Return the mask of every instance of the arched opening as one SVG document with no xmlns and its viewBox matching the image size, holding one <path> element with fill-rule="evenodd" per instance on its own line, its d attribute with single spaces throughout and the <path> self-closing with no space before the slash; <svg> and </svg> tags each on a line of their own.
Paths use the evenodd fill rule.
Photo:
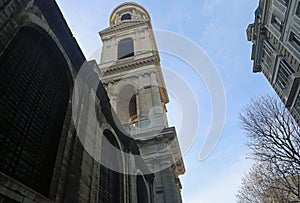
<svg viewBox="0 0 300 203">
<path fill-rule="evenodd" d="M 148 203 L 148 194 L 146 184 L 144 180 L 142 175 L 138 175 L 137 178 L 137 184 L 136 182 L 137 186 L 136 185 L 137 189 L 137 197 L 138 201 L 136 202 L 141 203 Z"/>
<path fill-rule="evenodd" d="M 123 174 L 118 172 L 122 171 L 123 164 L 121 154 L 120 147 L 113 133 L 106 129 L 103 134 L 106 139 L 102 139 L 101 148 L 101 152 L 100 175 L 99 181 L 98 202 L 101 203 L 118 203 L 123 202 L 122 200 L 124 192 L 123 179 Z"/>
<path fill-rule="evenodd" d="M 133 39 L 131 38 L 127 38 L 120 40 L 120 41 L 118 45 L 118 57 L 116 58 L 121 59 L 129 57 L 134 56 L 134 48 Z"/>
<path fill-rule="evenodd" d="M 69 83 L 67 68 L 68 67 L 63 56 L 55 43 L 47 36 L 28 27 L 23 27 L 19 31 L 4 52 L 0 57 L 0 161 L 0 171 L 17 180 L 43 195 L 48 196 L 59 142 L 69 99 Z"/>
<path fill-rule="evenodd" d="M 122 124 L 132 123 L 136 123 L 138 119 L 137 116 L 137 99 L 134 91 L 134 87 L 131 85 L 126 85 L 122 87 L 119 92 L 119 100 L 117 104 L 117 114 Z"/>
<path fill-rule="evenodd" d="M 121 17 L 121 21 L 126 20 L 131 20 L 131 14 L 129 13 L 125 13 L 127 14 L 123 14 Z"/>
<path fill-rule="evenodd" d="M 136 95 L 132 95 L 131 100 L 130 98 L 129 109 L 130 122 L 133 123 L 137 122 L 137 108 Z"/>
</svg>

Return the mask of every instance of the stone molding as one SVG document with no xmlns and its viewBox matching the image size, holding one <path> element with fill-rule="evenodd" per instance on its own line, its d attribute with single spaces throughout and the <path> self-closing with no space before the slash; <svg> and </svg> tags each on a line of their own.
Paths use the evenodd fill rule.
<svg viewBox="0 0 300 203">
<path fill-rule="evenodd" d="M 141 67 L 148 65 L 154 65 L 158 63 L 159 63 L 158 58 L 155 56 L 149 56 L 151 57 L 144 58 L 140 60 L 133 60 L 135 59 L 129 60 L 120 60 L 118 61 L 107 69 L 102 72 L 105 74 L 111 74 L 126 71 Z"/>
</svg>

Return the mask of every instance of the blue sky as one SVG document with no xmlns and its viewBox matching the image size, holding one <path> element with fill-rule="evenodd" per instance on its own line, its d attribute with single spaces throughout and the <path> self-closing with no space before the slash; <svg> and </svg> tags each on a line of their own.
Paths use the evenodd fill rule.
<svg viewBox="0 0 300 203">
<path fill-rule="evenodd" d="M 246 41 L 246 26 L 254 20 L 253 14 L 258 4 L 258 0 L 191 0 L 185 1 L 175 0 L 153 1 L 139 0 L 138 3 L 147 9 L 151 16 L 153 28 L 171 31 L 187 37 L 199 45 L 207 54 L 218 70 L 224 85 L 226 96 L 226 119 L 221 138 L 212 154 L 206 160 L 199 160 L 199 154 L 206 135 L 208 131 L 211 117 L 211 101 L 205 83 L 190 72 L 184 70 L 188 69 L 187 65 L 178 59 L 161 53 L 161 65 L 175 71 L 187 80 L 199 105 L 199 129 L 192 147 L 183 153 L 187 173 L 181 177 L 183 187 L 182 194 L 184 202 L 191 203 L 235 203 L 235 194 L 240 184 L 240 180 L 243 174 L 248 171 L 251 162 L 245 159 L 246 154 L 245 139 L 241 130 L 238 115 L 242 108 L 249 103 L 251 98 L 263 94 L 274 94 L 272 89 L 262 74 L 252 74 L 252 63 L 250 59 L 251 44 Z M 110 14 L 115 7 L 124 2 L 119 0 L 112 0 L 108 1 L 100 0 L 79 1 L 75 0 L 57 0 L 60 7 L 74 35 L 87 58 L 93 54 L 100 46 L 101 42 L 98 32 L 107 27 Z M 180 133 L 180 119 L 178 119 L 178 111 L 180 111 L 180 101 L 176 101 L 176 97 L 170 96 L 171 101 L 168 106 L 170 125 L 175 125 Z M 172 86 L 172 78 L 166 77 L 166 85 Z M 179 139 L 184 141 L 185 135 L 178 133 Z M 190 119 L 195 112 L 191 111 Z"/>
</svg>

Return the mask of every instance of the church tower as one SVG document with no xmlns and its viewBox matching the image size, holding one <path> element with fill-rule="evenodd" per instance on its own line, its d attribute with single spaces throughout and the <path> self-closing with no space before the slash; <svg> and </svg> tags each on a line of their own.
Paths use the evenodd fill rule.
<svg viewBox="0 0 300 203">
<path fill-rule="evenodd" d="M 155 203 L 168 202 L 172 203 L 181 202 L 181 185 L 178 176 L 184 174 L 185 170 L 177 137 L 176 132 L 174 127 L 169 127 L 166 112 L 166 105 L 169 101 L 164 81 L 160 64 L 160 59 L 156 44 L 149 14 L 143 7 L 135 3 L 123 3 L 114 9 L 109 20 L 110 26 L 99 33 L 103 43 L 102 52 L 100 63 L 101 76 L 101 80 L 105 86 L 113 108 L 127 133 L 131 135 L 139 146 L 141 153 L 149 168 L 155 175 L 154 184 L 154 193 Z"/>
</svg>

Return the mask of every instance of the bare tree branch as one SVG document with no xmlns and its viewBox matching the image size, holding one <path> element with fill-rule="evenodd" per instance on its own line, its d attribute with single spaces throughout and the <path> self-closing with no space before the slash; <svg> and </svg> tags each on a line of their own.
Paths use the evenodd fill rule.
<svg viewBox="0 0 300 203">
<path fill-rule="evenodd" d="M 300 129 L 298 125 L 294 120 L 290 113 L 278 99 L 270 96 L 262 96 L 251 100 L 251 104 L 246 107 L 240 115 L 242 127 L 248 139 L 247 144 L 250 151 L 250 157 L 257 162 L 242 181 L 242 185 L 237 195 L 238 202 L 276 202 L 300 201 L 300 185 L 299 181 L 300 167 Z"/>
</svg>

